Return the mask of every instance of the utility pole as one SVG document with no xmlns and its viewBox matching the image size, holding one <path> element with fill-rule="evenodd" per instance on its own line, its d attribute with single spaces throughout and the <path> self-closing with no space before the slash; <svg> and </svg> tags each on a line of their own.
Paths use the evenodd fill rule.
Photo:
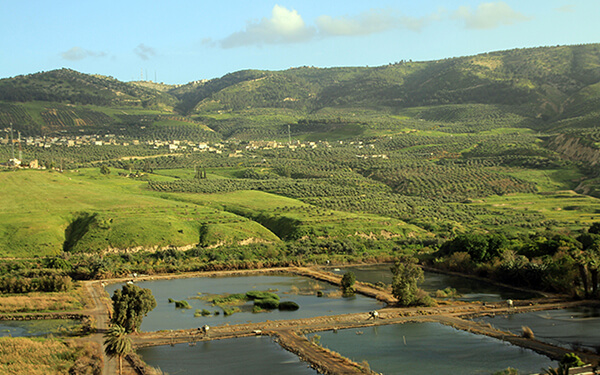
<svg viewBox="0 0 600 375">
<path fill-rule="evenodd" d="M 14 149 L 14 142 L 13 129 L 13 125 L 11 121 L 10 125 L 10 129 L 11 147 L 11 151 L 12 149 L 11 155 L 11 159 L 15 160 Z"/>
<path fill-rule="evenodd" d="M 21 134 L 19 130 L 18 134 L 18 138 L 19 154 L 19 160 L 22 161 L 22 156 L 21 139 Z"/>
<path fill-rule="evenodd" d="M 291 135 L 290 124 L 288 124 L 288 144 L 291 145 Z"/>
</svg>

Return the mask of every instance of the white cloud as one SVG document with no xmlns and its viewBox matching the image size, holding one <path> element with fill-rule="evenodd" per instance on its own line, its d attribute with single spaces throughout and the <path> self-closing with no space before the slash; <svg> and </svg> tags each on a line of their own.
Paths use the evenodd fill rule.
<svg viewBox="0 0 600 375">
<path fill-rule="evenodd" d="M 148 60 L 152 57 L 156 56 L 156 52 L 154 48 L 147 46 L 142 43 L 141 43 L 134 49 L 134 53 L 139 57 L 144 60 Z"/>
<path fill-rule="evenodd" d="M 310 40 L 314 35 L 314 29 L 306 26 L 305 22 L 296 10 L 290 10 L 279 5 L 275 5 L 272 11 L 271 18 L 264 18 L 258 22 L 254 23 L 248 23 L 245 30 L 234 33 L 219 42 L 223 48 L 230 48 L 248 45 L 276 44 L 281 43 L 296 43 Z"/>
<path fill-rule="evenodd" d="M 60 54 L 63 59 L 71 61 L 79 61 L 89 57 L 105 57 L 107 53 L 101 52 L 96 52 L 84 49 L 80 47 L 76 46 Z"/>
<path fill-rule="evenodd" d="M 574 4 L 570 4 L 554 9 L 557 11 L 563 13 L 573 13 L 575 10 L 576 6 Z"/>
<path fill-rule="evenodd" d="M 377 9 L 372 9 L 353 17 L 341 17 L 335 18 L 325 15 L 319 17 L 316 21 L 319 32 L 322 36 L 338 36 L 343 35 L 347 36 L 354 35 L 365 35 L 378 33 L 393 29 L 403 28 L 418 31 L 427 23 L 427 19 L 421 18 L 413 18 L 400 15 L 391 10 Z"/>
<path fill-rule="evenodd" d="M 464 21 L 467 28 L 474 29 L 489 29 L 496 28 L 502 25 L 508 25 L 529 20 L 532 19 L 514 10 L 507 4 L 505 2 L 499 1 L 500 2 L 484 3 L 478 5 L 477 9 L 473 11 L 470 7 L 462 6 L 454 13 L 454 18 Z"/>
</svg>

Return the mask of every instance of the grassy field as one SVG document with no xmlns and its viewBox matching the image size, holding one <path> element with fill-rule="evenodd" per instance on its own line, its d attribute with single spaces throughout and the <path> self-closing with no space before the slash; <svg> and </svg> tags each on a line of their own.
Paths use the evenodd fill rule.
<svg viewBox="0 0 600 375">
<path fill-rule="evenodd" d="M 106 177 L 95 169 L 76 172 L 59 173 L 36 171 L 25 171 L 0 173 L 0 194 L 7 198 L 0 209 L 0 257 L 27 257 L 59 254 L 62 250 L 67 234 L 67 228 L 79 218 L 93 216 L 86 228 L 81 228 L 81 235 L 73 245 L 72 252 L 94 252 L 108 248 L 122 248 L 174 246 L 184 246 L 198 243 L 200 226 L 206 221 L 228 226 L 219 232 L 225 236 L 220 240 L 240 240 L 252 237 L 275 240 L 270 232 L 253 224 L 245 225 L 248 219 L 212 208 L 189 204 L 147 193 L 143 190 L 146 183 L 112 175 Z"/>
<path fill-rule="evenodd" d="M 546 220 L 551 221 L 560 222 L 562 226 L 575 230 L 585 227 L 589 227 L 592 223 L 600 220 L 600 201 L 595 198 L 577 194 L 571 191 L 559 191 L 539 194 L 516 194 L 501 196 L 496 196 L 488 197 L 470 205 L 478 207 L 484 207 L 500 216 L 511 216 L 518 212 L 527 213 L 531 212 L 541 214 Z"/>
<path fill-rule="evenodd" d="M 298 200 L 258 191 L 237 191 L 237 192 L 218 194 L 173 194 L 176 198 L 198 204 L 219 207 L 226 211 L 250 218 L 268 228 L 280 237 L 288 239 L 299 238 L 303 236 L 334 237 L 361 236 L 375 239 L 379 238 L 410 237 L 427 235 L 423 229 L 408 224 L 400 220 L 375 215 L 351 213 L 320 208 L 304 203 Z"/>
<path fill-rule="evenodd" d="M 47 339 L 12 338 L 4 337 L 0 339 L 0 373 L 8 375 L 19 375 L 23 374 L 36 375 L 50 375 L 67 374 L 71 368 L 75 366 L 77 361 L 83 366 L 87 366 L 90 371 L 92 367 L 102 366 L 99 359 L 92 360 L 92 356 L 93 350 L 90 343 L 83 346 L 78 345 L 71 342 L 64 342 L 59 340 Z"/>
</svg>

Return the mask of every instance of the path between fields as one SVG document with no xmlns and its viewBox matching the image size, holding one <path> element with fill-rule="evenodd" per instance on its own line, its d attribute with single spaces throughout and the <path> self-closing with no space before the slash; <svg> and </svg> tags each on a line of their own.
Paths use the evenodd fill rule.
<svg viewBox="0 0 600 375">
<path fill-rule="evenodd" d="M 89 315 L 96 321 L 96 332 L 90 336 L 90 341 L 98 344 L 101 349 L 101 353 L 104 365 L 102 375 L 110 375 L 117 374 L 117 360 L 111 359 L 105 354 L 103 341 L 104 341 L 103 335 L 109 327 L 108 305 L 106 303 L 105 292 L 102 286 L 101 282 L 86 282 L 85 286 L 93 302 L 94 306 L 91 310 L 88 310 Z"/>
</svg>

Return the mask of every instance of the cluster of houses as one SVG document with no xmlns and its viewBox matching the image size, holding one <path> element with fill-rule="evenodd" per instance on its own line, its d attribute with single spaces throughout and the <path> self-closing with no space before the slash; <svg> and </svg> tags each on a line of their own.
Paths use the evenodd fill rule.
<svg viewBox="0 0 600 375">
<path fill-rule="evenodd" d="M 124 146 L 146 146 L 154 149 L 167 148 L 170 153 L 181 152 L 206 152 L 218 154 L 224 154 L 232 158 L 244 156 L 244 152 L 260 150 L 287 149 L 292 150 L 301 149 L 332 148 L 331 144 L 326 141 L 314 141 L 302 142 L 298 140 L 285 142 L 271 141 L 250 141 L 246 142 L 232 141 L 227 141 L 211 143 L 207 142 L 195 142 L 184 140 L 145 140 L 131 139 L 113 134 L 99 135 L 69 135 L 65 135 L 45 137 L 39 136 L 29 136 L 12 142 L 31 147 L 50 148 L 55 146 L 66 147 L 99 146 L 113 145 Z M 372 144 L 364 144 L 360 141 L 346 143 L 338 140 L 339 145 L 350 145 L 358 149 L 371 149 L 376 147 Z M 21 158 L 12 158 L 6 165 L 12 167 L 27 167 L 21 164 Z M 355 155 L 360 158 L 379 158 L 388 159 L 387 155 Z M 11 143 L 8 135 L 4 138 L 0 138 L 0 144 L 7 145 Z M 36 160 L 29 168 L 40 168 Z"/>
</svg>

